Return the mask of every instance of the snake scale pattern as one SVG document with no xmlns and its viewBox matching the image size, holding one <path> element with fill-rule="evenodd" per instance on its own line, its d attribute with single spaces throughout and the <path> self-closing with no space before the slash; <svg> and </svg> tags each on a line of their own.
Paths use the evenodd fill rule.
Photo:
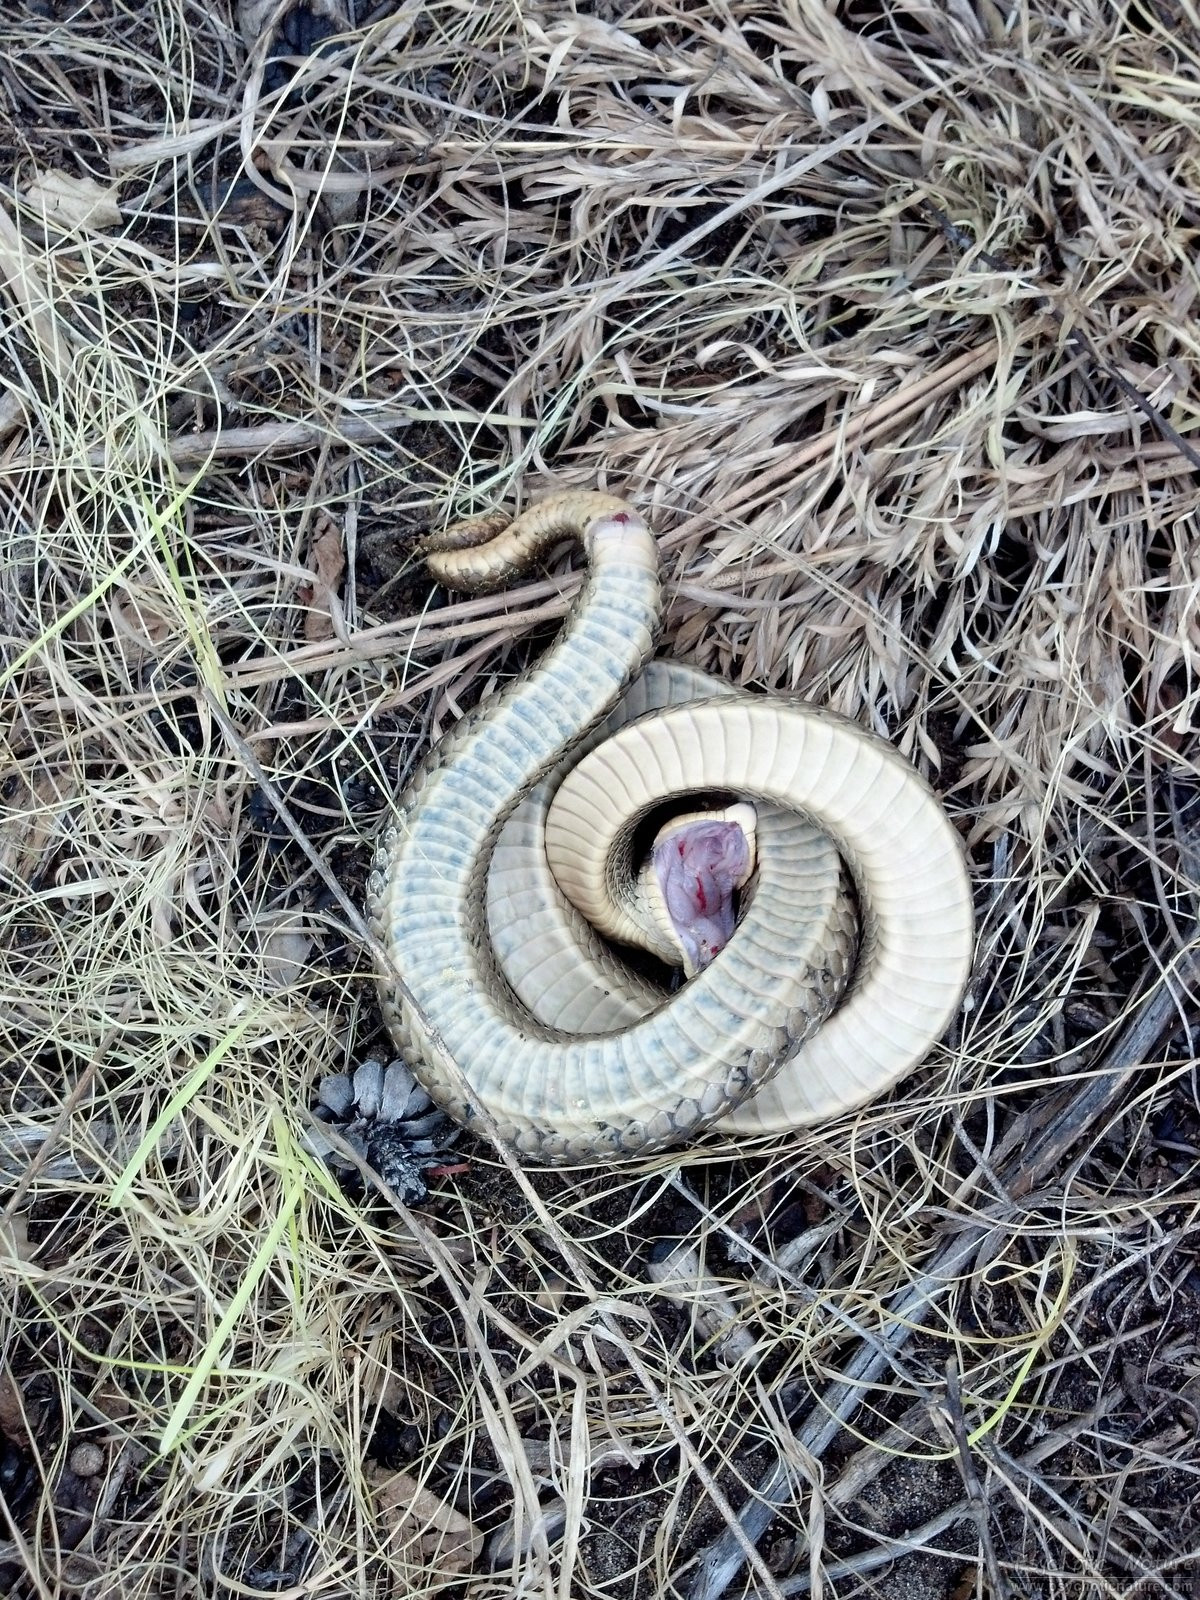
<svg viewBox="0 0 1200 1600">
<path fill-rule="evenodd" d="M 480 1105 L 520 1159 L 551 1164 L 615 1159 L 672 1145 L 710 1127 L 750 1134 L 809 1124 L 865 1103 L 919 1064 L 957 1010 L 974 950 L 971 899 L 959 839 L 929 786 L 889 744 L 831 712 L 790 699 L 737 692 L 688 668 L 651 662 L 662 607 L 656 545 L 644 521 L 623 501 L 606 493 L 566 492 L 521 514 L 460 524 L 427 544 L 432 575 L 452 588 L 499 588 L 566 536 L 581 542 L 588 567 L 581 593 L 555 643 L 523 677 L 461 719 L 428 755 L 408 784 L 380 841 L 367 892 L 372 928 L 387 958 L 378 974 L 384 1017 L 397 1045 L 432 1096 L 456 1119 L 470 1123 Z M 613 882 L 630 867 L 637 827 L 669 796 L 739 795 L 758 811 L 756 884 L 735 934 L 712 962 L 670 996 L 628 971 L 563 896 L 602 907 Z M 861 931 L 857 945 L 843 866 L 853 879 Z"/>
</svg>

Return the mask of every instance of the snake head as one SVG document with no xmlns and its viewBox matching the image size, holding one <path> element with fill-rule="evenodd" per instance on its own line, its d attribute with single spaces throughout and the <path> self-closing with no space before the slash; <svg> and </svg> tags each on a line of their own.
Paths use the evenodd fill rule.
<svg viewBox="0 0 1200 1600">
<path fill-rule="evenodd" d="M 736 924 L 735 894 L 747 883 L 754 869 L 753 808 L 738 804 L 719 816 L 679 819 L 660 830 L 651 851 L 651 868 L 688 978 L 703 970 L 728 943 Z"/>
</svg>

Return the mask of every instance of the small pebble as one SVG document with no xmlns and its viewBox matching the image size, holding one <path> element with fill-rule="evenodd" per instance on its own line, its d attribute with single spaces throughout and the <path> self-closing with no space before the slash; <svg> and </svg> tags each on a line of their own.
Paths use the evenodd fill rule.
<svg viewBox="0 0 1200 1600">
<path fill-rule="evenodd" d="M 546 1311 L 556 1314 L 561 1312 L 570 1286 L 567 1280 L 558 1273 L 546 1270 L 543 1275 L 543 1285 L 533 1294 L 533 1302 Z"/>
<path fill-rule="evenodd" d="M 69 1467 L 74 1474 L 81 1478 L 89 1478 L 98 1475 L 105 1465 L 105 1453 L 102 1447 L 92 1442 L 82 1442 L 73 1448 L 69 1457 Z"/>
</svg>

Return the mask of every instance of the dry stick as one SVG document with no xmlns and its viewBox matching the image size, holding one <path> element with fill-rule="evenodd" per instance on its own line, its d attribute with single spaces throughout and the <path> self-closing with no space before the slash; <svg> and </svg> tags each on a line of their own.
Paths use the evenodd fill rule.
<svg viewBox="0 0 1200 1600">
<path fill-rule="evenodd" d="M 970 1500 L 962 1500 L 900 1537 L 876 1534 L 879 1546 L 825 1567 L 823 1575 L 832 1581 L 876 1570 L 907 1553 L 928 1549 L 931 1542 L 955 1525 L 971 1518 Z M 1113 1389 L 1084 1414 L 1043 1437 L 1016 1464 L 1030 1475 L 1035 1468 L 1104 1418 L 1124 1397 L 1123 1391 Z M 806 1593 L 813 1587 L 808 1573 L 780 1581 L 779 1589 L 785 1598 Z M 969 1561 L 973 1559 L 964 1552 L 943 1552 Z M 1173 1591 L 1167 1589 L 1168 1600 L 1184 1600 Z"/>
<path fill-rule="evenodd" d="M 165 441 L 165 451 L 174 466 L 190 467 L 202 465 L 211 458 L 230 456 L 253 456 L 281 451 L 309 449 L 330 440 L 356 443 L 387 442 L 387 434 L 412 424 L 419 419 L 414 412 L 382 410 L 367 417 L 340 416 L 335 425 L 301 421 L 276 422 L 249 427 L 220 429 L 192 434 L 182 434 Z M 88 451 L 89 465 L 104 468 L 113 457 L 115 447 L 103 445 Z"/>
<path fill-rule="evenodd" d="M 307 450 L 330 441 L 356 443 L 389 442 L 387 435 L 423 419 L 416 412 L 381 410 L 368 416 L 340 416 L 335 425 L 297 420 L 184 434 L 156 441 L 156 447 L 177 467 L 195 467 L 222 456 L 251 457 L 280 452 Z M 86 459 L 90 468 L 102 470 L 123 459 L 135 459 L 133 453 L 109 442 L 89 448 Z M 40 465 L 37 455 L 26 454 L 8 464 L 15 468 L 28 468 Z M 61 470 L 62 461 L 53 461 L 46 464 Z"/>
<path fill-rule="evenodd" d="M 1055 1112 L 1046 1125 L 1036 1110 L 1016 1118 L 997 1155 L 1010 1158 L 1000 1172 L 1014 1198 L 1029 1194 L 1056 1166 L 1083 1134 L 1115 1104 L 1180 1007 L 1170 970 L 1164 968 L 1131 1023 L 1081 1089 L 1055 1098 Z M 968 1225 L 941 1248 L 925 1271 L 894 1305 L 889 1327 L 858 1348 L 846 1362 L 842 1377 L 828 1386 L 794 1434 L 802 1449 L 819 1459 L 857 1408 L 866 1387 L 880 1375 L 890 1354 L 896 1354 L 928 1316 L 965 1266 L 1001 1246 L 1006 1236 L 1000 1221 Z M 687 1600 L 718 1600 L 741 1570 L 745 1542 L 757 1543 L 778 1509 L 792 1496 L 793 1470 L 782 1457 L 764 1478 L 734 1528 L 728 1528 L 699 1555 L 697 1574 L 687 1592 Z M 1177 980 L 1184 991 L 1200 974 L 1200 958 L 1185 953 Z"/>
<path fill-rule="evenodd" d="M 493 632 L 470 649 L 422 672 L 415 682 L 405 682 L 396 690 L 381 694 L 370 706 L 375 718 L 409 705 L 467 674 L 469 669 L 480 664 L 508 642 L 504 636 Z M 332 715 L 321 715 L 298 721 L 265 724 L 254 733 L 246 735 L 248 743 L 259 742 L 272 743 L 282 738 L 309 737 L 331 733 L 345 733 L 345 722 Z"/>
<path fill-rule="evenodd" d="M 325 886 L 333 896 L 347 921 L 348 928 L 366 949 L 406 1003 L 417 1010 L 415 999 L 392 962 L 388 952 L 371 933 L 359 912 L 291 815 L 286 805 L 247 743 L 224 710 L 214 693 L 206 685 L 202 696 L 222 734 L 267 798 L 287 830 Z M 493 1140 L 499 1143 L 490 1114 L 477 1099 L 445 1046 L 438 1031 L 430 1026 L 430 1045 L 439 1067 L 447 1072 L 456 1088 L 466 1096 L 474 1118 Z"/>
<path fill-rule="evenodd" d="M 225 686 L 238 690 L 312 674 L 328 672 L 395 655 L 408 635 L 420 635 L 406 647 L 427 650 L 447 643 L 487 635 L 488 648 L 494 649 L 541 623 L 562 619 L 580 583 L 565 579 L 534 582 L 502 595 L 482 596 L 428 613 L 362 628 L 349 636 L 346 646 L 325 640 L 225 668 Z M 513 598 L 527 602 L 527 609 L 510 618 L 509 613 Z M 507 637 L 497 632 L 505 620 L 512 622 Z"/>
<path fill-rule="evenodd" d="M 953 1442 L 967 1498 L 976 1526 L 990 1588 L 991 1600 L 1009 1600 L 1010 1591 L 1001 1574 L 991 1536 L 985 1497 L 974 1463 L 963 1409 L 957 1355 L 951 1354 L 946 1363 L 946 1395 L 950 1437 Z M 939 1407 L 935 1412 L 935 1420 L 942 1420 Z"/>
<path fill-rule="evenodd" d="M 28 1158 L 27 1164 L 22 1164 L 23 1141 L 7 1128 L 0 1130 L 0 1172 L 14 1164 L 20 1174 L 2 1214 L 4 1222 L 12 1221 L 30 1185 L 47 1164 L 54 1148 L 78 1107 L 90 1095 L 98 1061 L 106 1057 L 116 1034 L 114 1029 L 106 1032 L 99 1048 L 67 1095 L 52 1123 L 44 1129 L 44 1138 L 38 1147 Z"/>
<path fill-rule="evenodd" d="M 107 1058 L 118 1031 L 116 1025 L 105 1033 L 77 1081 L 66 1096 L 54 1120 L 42 1129 L 29 1130 L 33 1137 L 26 1138 L 19 1129 L 0 1128 L 0 1174 L 6 1179 L 15 1178 L 13 1191 L 0 1216 L 3 1221 L 11 1222 L 21 1205 L 29 1187 L 43 1170 L 49 1167 L 52 1173 L 87 1180 L 96 1174 L 70 1157 L 52 1157 L 54 1149 L 79 1106 L 88 1102 L 98 1063 Z M 41 1134 L 40 1141 L 30 1154 L 25 1147 Z M 114 1127 L 113 1146 L 119 1150 L 120 1146 Z"/>
</svg>

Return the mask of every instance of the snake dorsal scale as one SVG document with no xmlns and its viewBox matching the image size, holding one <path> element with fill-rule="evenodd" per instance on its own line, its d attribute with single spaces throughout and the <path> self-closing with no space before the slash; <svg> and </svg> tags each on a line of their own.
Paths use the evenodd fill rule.
<svg viewBox="0 0 1200 1600">
<path fill-rule="evenodd" d="M 590 569 L 578 601 L 554 645 L 525 676 L 450 731 L 407 786 L 377 854 L 370 889 L 371 922 L 390 960 L 379 976 L 385 1019 L 413 1069 L 446 1110 L 465 1121 L 471 1104 L 444 1059 L 450 1055 L 503 1138 L 524 1158 L 554 1162 L 610 1158 L 660 1148 L 724 1119 L 747 1131 L 814 1120 L 852 1107 L 891 1085 L 925 1055 L 956 1007 L 972 956 L 971 903 L 958 839 L 930 789 L 890 746 L 832 714 L 788 701 L 724 691 L 693 673 L 692 703 L 658 705 L 626 728 L 600 728 L 651 657 L 661 607 L 655 545 L 646 524 L 615 497 L 568 493 L 529 511 L 506 527 L 490 518 L 478 549 L 461 533 L 448 535 L 430 563 L 439 577 L 464 588 L 503 581 L 563 534 L 581 539 Z M 488 875 L 496 853 L 515 900 L 492 894 L 491 924 L 529 903 L 519 851 L 531 839 L 536 863 L 549 806 L 584 817 L 585 836 L 574 864 L 585 897 L 604 876 L 631 823 L 661 801 L 664 783 L 684 791 L 730 789 L 758 803 L 761 835 L 758 890 L 732 941 L 711 965 L 668 999 L 620 972 L 603 946 L 578 939 L 578 919 L 552 890 L 561 925 L 489 938 Z M 806 1049 L 833 1033 L 823 1055 L 769 1083 L 838 1002 L 854 950 L 853 928 L 837 862 L 839 853 L 855 877 L 864 943 L 847 998 Z M 526 977 L 502 974 L 506 947 L 526 950 Z M 569 761 L 601 739 L 573 771 Z"/>
</svg>

